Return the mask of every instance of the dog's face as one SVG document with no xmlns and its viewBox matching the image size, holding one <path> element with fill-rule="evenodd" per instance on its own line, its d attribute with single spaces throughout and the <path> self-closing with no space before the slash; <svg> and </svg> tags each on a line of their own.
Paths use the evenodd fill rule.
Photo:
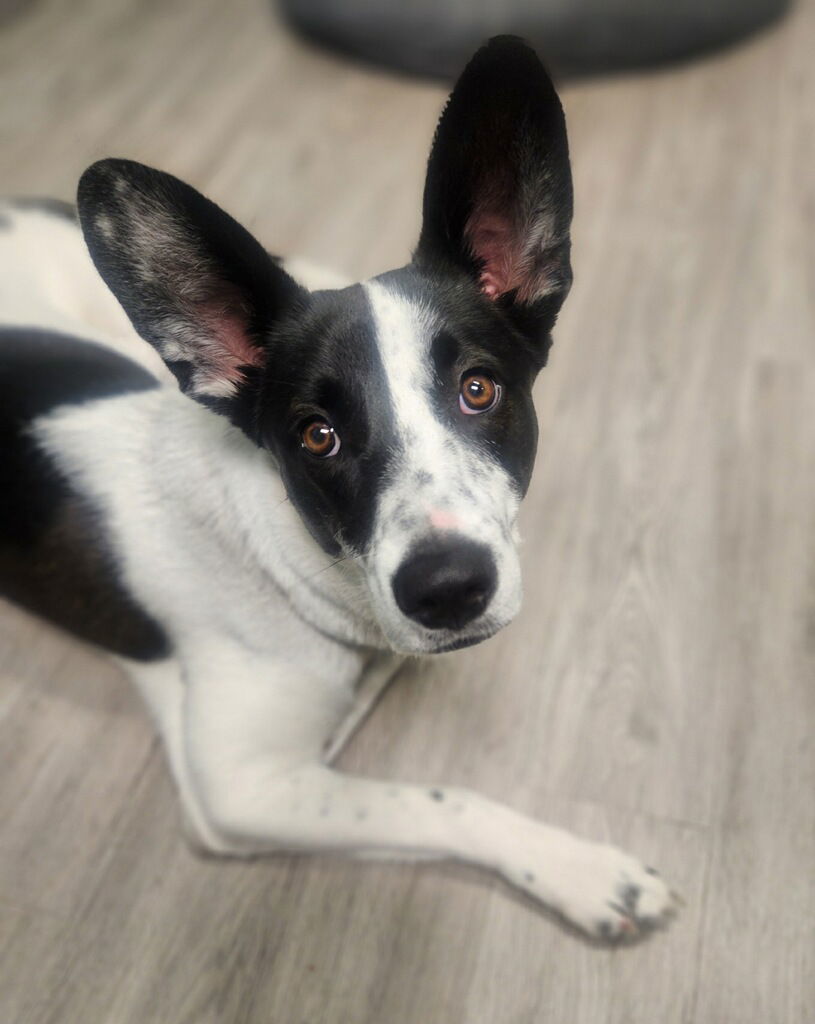
<svg viewBox="0 0 815 1024">
<path fill-rule="evenodd" d="M 515 331 L 467 279 L 440 281 L 411 266 L 346 290 L 313 295 L 295 322 L 277 336 L 272 347 L 280 353 L 265 367 L 258 406 L 260 438 L 275 452 L 289 494 L 314 535 L 329 553 L 357 555 L 365 570 L 376 615 L 391 644 L 400 651 L 437 651 L 474 642 L 496 631 L 516 613 L 520 598 L 520 578 L 513 533 L 520 498 L 527 487 L 535 454 L 536 422 L 530 392 L 538 364 Z"/>
<path fill-rule="evenodd" d="M 192 189 L 169 176 L 126 161 L 101 161 L 83 175 L 79 196 L 80 216 L 92 257 L 142 335 L 156 346 L 188 394 L 224 415 L 273 454 L 292 500 L 316 541 L 332 556 L 356 558 L 368 582 L 373 611 L 393 648 L 406 653 L 438 652 L 475 643 L 505 625 L 519 608 L 521 587 L 513 524 L 530 479 L 538 437 L 531 387 L 547 356 L 551 329 L 570 284 L 568 229 L 571 217 L 571 184 L 563 114 L 551 83 L 533 53 L 517 40 L 503 38 L 484 46 L 465 70 L 441 118 L 428 165 L 422 234 L 410 265 L 344 290 L 309 293 L 293 281 L 238 224 Z"/>
</svg>

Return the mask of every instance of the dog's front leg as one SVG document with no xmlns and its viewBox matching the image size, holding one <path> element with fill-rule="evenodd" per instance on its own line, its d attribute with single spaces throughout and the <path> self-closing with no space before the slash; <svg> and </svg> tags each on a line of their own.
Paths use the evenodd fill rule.
<svg viewBox="0 0 815 1024">
<path fill-rule="evenodd" d="M 465 789 L 388 783 L 342 774 L 319 762 L 323 734 L 330 729 L 326 683 L 298 676 L 290 665 L 246 661 L 227 675 L 211 674 L 199 660 L 195 678 L 188 678 L 185 732 L 190 775 L 209 832 L 218 837 L 216 850 L 248 854 L 280 850 L 339 851 L 361 855 L 412 858 L 456 858 L 499 873 L 509 882 L 553 908 L 591 935 L 613 939 L 659 923 L 671 910 L 671 897 L 660 877 L 614 847 L 586 842 L 564 831 L 547 827 Z"/>
</svg>

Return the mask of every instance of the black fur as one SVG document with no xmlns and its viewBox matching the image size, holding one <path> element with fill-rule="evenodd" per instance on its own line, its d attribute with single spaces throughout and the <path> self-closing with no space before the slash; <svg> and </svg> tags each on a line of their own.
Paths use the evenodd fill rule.
<svg viewBox="0 0 815 1024">
<path fill-rule="evenodd" d="M 287 491 L 318 542 L 330 553 L 339 554 L 338 538 L 361 552 L 369 542 L 378 491 L 391 463 L 399 457 L 384 372 L 376 346 L 370 310 L 362 287 L 358 285 L 340 291 L 314 293 L 298 316 L 284 321 L 271 333 L 267 343 L 269 356 L 259 387 L 256 409 L 257 439 L 275 453 Z M 337 458 L 315 459 L 301 447 L 300 427 L 310 416 L 323 416 L 336 427 L 342 443 Z"/>
<path fill-rule="evenodd" d="M 520 239 L 541 237 L 532 250 L 526 272 L 540 297 L 525 303 L 509 293 L 500 303 L 505 315 L 528 337 L 541 346 L 541 366 L 545 361 L 551 330 L 571 284 L 569 229 L 572 217 L 573 197 L 565 119 L 554 86 L 533 50 L 520 39 L 510 36 L 495 37 L 477 52 L 460 77 L 440 119 L 429 158 L 423 205 L 423 225 L 414 260 L 437 276 L 463 270 L 476 283 L 482 266 L 467 237 L 467 223 L 480 205 L 498 212 Z"/>
<path fill-rule="evenodd" d="M 36 419 L 61 406 L 153 388 L 159 382 L 144 369 L 105 348 L 54 333 L 26 328 L 3 328 L 0 337 L 0 593 L 85 640 L 127 657 L 149 660 L 168 654 L 168 642 L 160 626 L 135 604 L 117 578 L 116 563 L 107 550 L 103 519 L 28 434 Z"/>
</svg>

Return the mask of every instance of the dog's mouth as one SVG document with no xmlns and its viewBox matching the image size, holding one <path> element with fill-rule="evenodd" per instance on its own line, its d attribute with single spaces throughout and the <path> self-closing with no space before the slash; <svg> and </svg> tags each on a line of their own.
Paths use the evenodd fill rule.
<svg viewBox="0 0 815 1024">
<path fill-rule="evenodd" d="M 449 653 L 467 648 L 478 644 L 490 638 L 500 631 L 500 627 L 496 626 L 495 628 L 483 631 L 473 635 L 469 636 L 460 637 L 442 644 L 440 646 L 427 651 L 428 654 L 442 654 Z"/>
</svg>

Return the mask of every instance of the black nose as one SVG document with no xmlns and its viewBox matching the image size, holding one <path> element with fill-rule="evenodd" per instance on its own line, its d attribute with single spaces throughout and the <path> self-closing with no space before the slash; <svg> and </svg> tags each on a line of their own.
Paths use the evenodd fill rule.
<svg viewBox="0 0 815 1024">
<path fill-rule="evenodd" d="M 392 585 L 395 598 L 400 610 L 408 617 L 431 629 L 459 629 L 479 616 L 486 608 L 496 588 L 496 569 L 489 548 L 462 538 L 448 539 L 427 541 L 413 549 L 394 575 Z"/>
</svg>

